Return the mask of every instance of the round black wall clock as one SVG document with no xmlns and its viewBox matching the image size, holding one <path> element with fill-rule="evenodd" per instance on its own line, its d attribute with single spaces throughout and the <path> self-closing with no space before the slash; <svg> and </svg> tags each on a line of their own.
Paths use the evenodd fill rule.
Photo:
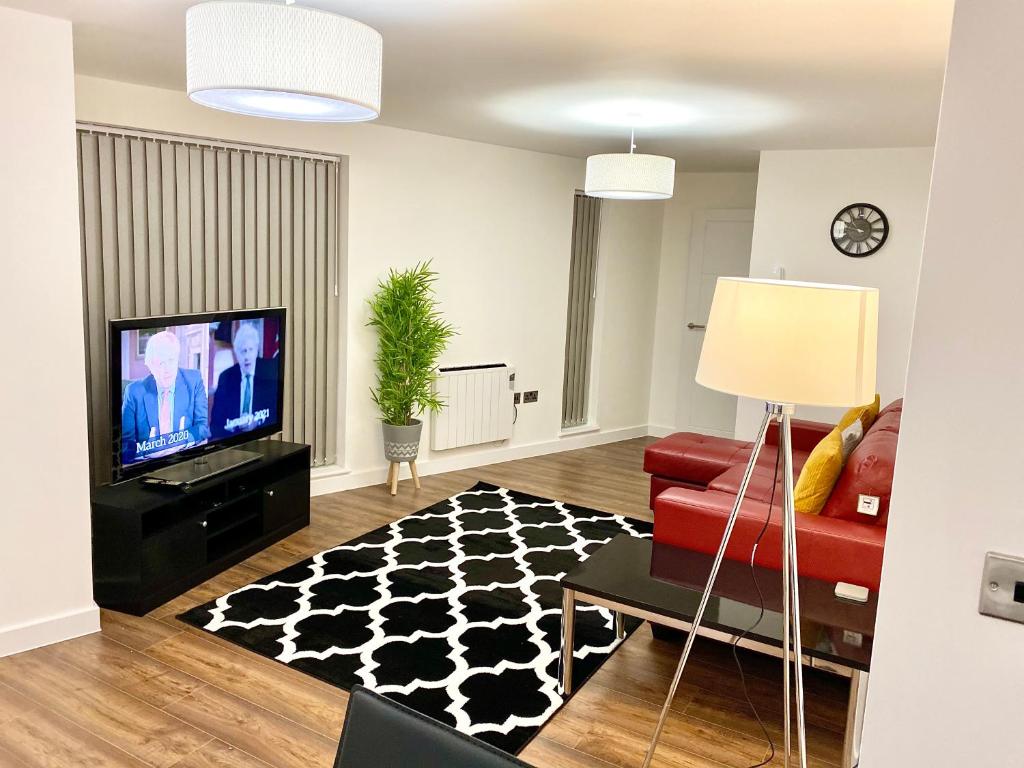
<svg viewBox="0 0 1024 768">
<path fill-rule="evenodd" d="M 836 249 L 845 255 L 858 258 L 871 255 L 880 249 L 886 241 L 889 231 L 888 219 L 880 209 L 868 203 L 855 203 L 844 208 L 834 217 L 831 227 L 831 240 Z"/>
</svg>

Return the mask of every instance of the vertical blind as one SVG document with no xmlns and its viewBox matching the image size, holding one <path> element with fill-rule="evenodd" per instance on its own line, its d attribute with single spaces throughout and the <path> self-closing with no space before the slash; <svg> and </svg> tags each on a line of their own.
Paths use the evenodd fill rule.
<svg viewBox="0 0 1024 768">
<path fill-rule="evenodd" d="M 562 416 L 562 428 L 581 426 L 587 422 L 590 379 L 590 368 L 601 201 L 577 191 L 574 201 L 574 216 L 572 240 L 563 383 Z"/>
<path fill-rule="evenodd" d="M 88 396 L 92 470 L 95 482 L 109 481 L 112 461 L 108 388 L 107 321 L 111 319 L 278 306 L 288 307 L 284 386 L 283 438 L 311 444 L 314 465 L 333 463 L 336 449 L 339 288 L 340 159 L 272 149 L 212 143 L 186 138 L 132 132 L 82 125 L 78 131 L 78 147 Z"/>
</svg>

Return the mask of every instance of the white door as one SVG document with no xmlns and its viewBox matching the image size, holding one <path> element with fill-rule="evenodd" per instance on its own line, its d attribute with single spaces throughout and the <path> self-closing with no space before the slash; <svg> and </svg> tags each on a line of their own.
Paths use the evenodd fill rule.
<svg viewBox="0 0 1024 768">
<path fill-rule="evenodd" d="M 734 435 L 737 398 L 702 387 L 695 382 L 695 376 L 716 281 L 719 276 L 747 276 L 749 272 L 754 211 L 746 209 L 696 211 L 693 215 L 686 292 L 686 327 L 683 332 L 677 424 L 684 430 L 728 437 Z"/>
</svg>

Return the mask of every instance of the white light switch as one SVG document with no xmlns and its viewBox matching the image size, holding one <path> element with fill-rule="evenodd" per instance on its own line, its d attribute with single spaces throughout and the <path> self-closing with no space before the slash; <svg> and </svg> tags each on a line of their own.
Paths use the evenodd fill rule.
<svg viewBox="0 0 1024 768">
<path fill-rule="evenodd" d="M 857 512 L 863 514 L 873 516 L 877 516 L 880 508 L 880 497 L 862 494 L 858 494 L 858 501 Z"/>
</svg>

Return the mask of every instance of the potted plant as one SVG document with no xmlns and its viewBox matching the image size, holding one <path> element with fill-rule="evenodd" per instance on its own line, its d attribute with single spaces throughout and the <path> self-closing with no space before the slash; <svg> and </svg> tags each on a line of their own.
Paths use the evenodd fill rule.
<svg viewBox="0 0 1024 768">
<path fill-rule="evenodd" d="M 368 324 L 378 331 L 377 382 L 371 393 L 381 415 L 385 456 L 395 470 L 398 462 L 414 462 L 418 454 L 422 423 L 417 417 L 426 411 L 439 412 L 444 404 L 432 390 L 438 359 L 456 330 L 443 320 L 438 310 L 433 285 L 437 276 L 427 261 L 405 271 L 390 270 L 387 278 L 379 282 L 376 293 L 369 301 L 370 317 Z"/>
</svg>

